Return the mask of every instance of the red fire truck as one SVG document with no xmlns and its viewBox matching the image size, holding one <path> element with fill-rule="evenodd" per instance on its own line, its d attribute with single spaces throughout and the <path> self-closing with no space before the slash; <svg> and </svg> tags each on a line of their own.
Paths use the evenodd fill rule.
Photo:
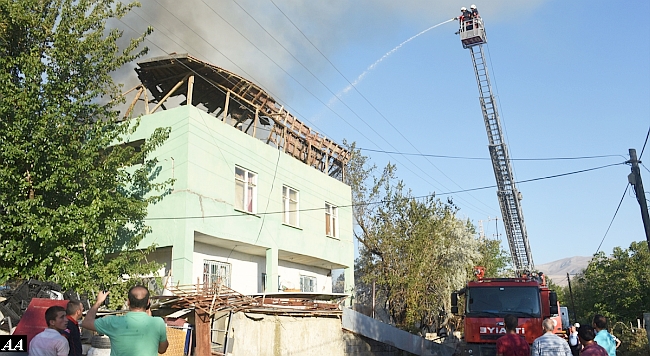
<svg viewBox="0 0 650 356">
<path fill-rule="evenodd" d="M 484 268 L 476 267 L 477 280 L 468 282 L 466 286 L 460 291 L 452 294 L 452 313 L 459 315 L 459 300 L 462 300 L 464 336 L 457 348 L 457 355 L 487 356 L 496 354 L 496 340 L 506 333 L 503 317 L 509 314 L 516 315 L 519 320 L 516 332 L 524 337 L 529 344 L 543 334 L 542 321 L 546 318 L 552 318 L 557 321 L 555 332 L 562 333 L 562 323 L 559 315 L 559 306 L 556 293 L 548 289 L 544 277 L 524 275 L 514 278 L 483 278 Z"/>
</svg>

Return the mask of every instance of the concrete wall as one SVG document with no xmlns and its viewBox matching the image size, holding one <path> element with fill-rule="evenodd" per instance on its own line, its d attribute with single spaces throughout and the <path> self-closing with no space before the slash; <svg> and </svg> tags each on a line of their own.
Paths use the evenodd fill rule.
<svg viewBox="0 0 650 356">
<path fill-rule="evenodd" d="M 232 318 L 228 343 L 228 355 L 237 356 L 248 356 L 252 355 L 263 356 L 343 356 L 345 347 L 341 322 L 338 318 L 294 317 L 253 314 L 235 313 Z"/>
<path fill-rule="evenodd" d="M 345 347 L 344 354 L 347 356 L 409 356 L 414 354 L 398 349 L 394 346 L 387 344 L 344 330 L 343 339 L 344 339 Z"/>
<path fill-rule="evenodd" d="M 447 346 L 439 344 L 418 336 L 396 328 L 388 324 L 386 324 L 348 308 L 343 308 L 342 328 L 353 333 L 379 342 L 384 344 L 393 345 L 397 348 L 408 352 L 412 354 L 426 356 L 430 355 L 443 356 L 451 356 L 455 350 Z"/>
</svg>

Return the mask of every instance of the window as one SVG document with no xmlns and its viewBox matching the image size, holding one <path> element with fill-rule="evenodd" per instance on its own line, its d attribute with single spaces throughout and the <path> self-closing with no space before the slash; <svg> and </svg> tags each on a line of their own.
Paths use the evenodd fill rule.
<svg viewBox="0 0 650 356">
<path fill-rule="evenodd" d="M 254 173 L 239 167 L 235 167 L 235 209 L 245 211 L 254 214 L 256 213 L 256 208 L 257 178 L 257 174 Z"/>
<path fill-rule="evenodd" d="M 338 216 L 338 208 L 328 203 L 325 203 L 325 230 L 327 236 L 334 237 L 338 237 L 338 231 L 337 233 L 338 226 L 337 222 Z"/>
<path fill-rule="evenodd" d="M 292 188 L 283 185 L 283 222 L 290 225 L 295 226 L 299 226 L 299 216 L 298 212 L 299 206 L 299 192 Z"/>
<path fill-rule="evenodd" d="M 300 286 L 301 292 L 315 292 L 317 291 L 316 284 L 316 278 L 311 276 L 307 276 L 301 275 L 300 278 Z"/>
<path fill-rule="evenodd" d="M 208 260 L 204 260 L 203 269 L 203 284 L 211 288 L 212 288 L 218 285 L 223 285 L 227 287 L 231 287 L 231 264 L 217 261 Z"/>
</svg>

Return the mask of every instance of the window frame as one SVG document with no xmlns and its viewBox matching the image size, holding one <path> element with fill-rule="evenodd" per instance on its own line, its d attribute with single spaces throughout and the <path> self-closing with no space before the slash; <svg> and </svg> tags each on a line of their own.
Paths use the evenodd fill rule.
<svg viewBox="0 0 650 356">
<path fill-rule="evenodd" d="M 318 289 L 317 286 L 317 278 L 313 276 L 305 275 L 300 275 L 300 288 L 301 292 L 314 293 L 316 293 Z M 313 281 L 312 290 L 306 290 L 305 285 L 306 285 L 305 281 Z"/>
<path fill-rule="evenodd" d="M 219 277 L 222 281 L 221 284 L 229 288 L 231 287 L 232 275 L 232 264 L 222 261 L 203 259 L 203 284 L 211 286 L 219 284 Z M 219 272 L 220 271 L 222 266 L 225 271 L 226 276 L 221 276 Z M 216 274 L 212 273 L 212 267 L 215 267 L 217 272 Z M 224 279 L 226 283 L 223 283 Z"/>
<path fill-rule="evenodd" d="M 241 211 L 252 214 L 257 214 L 257 199 L 258 177 L 257 173 L 237 165 L 235 165 L 235 202 L 234 206 L 235 210 Z M 237 190 L 238 184 L 243 184 L 243 195 L 241 203 L 237 196 Z M 248 201 L 249 187 L 252 186 L 251 208 L 248 210 L 246 202 Z M 243 175 L 244 179 L 240 179 L 237 173 L 237 169 L 243 171 Z M 239 205 L 241 204 L 241 208 Z"/>
<path fill-rule="evenodd" d="M 339 238 L 338 227 L 339 229 L 338 222 L 338 206 L 325 201 L 325 220 L 326 218 L 325 227 L 325 235 L 329 237 L 335 238 Z M 328 225 L 329 227 L 331 231 L 328 231 Z"/>
<path fill-rule="evenodd" d="M 283 224 L 295 227 L 300 227 L 300 216 L 299 212 L 300 206 L 300 191 L 287 185 L 283 185 L 282 190 L 283 219 Z M 295 209 L 290 209 L 291 201 L 292 203 L 290 191 L 295 192 Z M 295 224 L 291 224 L 291 214 L 295 212 Z"/>
</svg>

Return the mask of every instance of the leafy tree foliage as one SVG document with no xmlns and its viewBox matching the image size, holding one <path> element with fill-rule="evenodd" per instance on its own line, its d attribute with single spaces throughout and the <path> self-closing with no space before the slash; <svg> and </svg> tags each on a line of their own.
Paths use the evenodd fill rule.
<svg viewBox="0 0 650 356">
<path fill-rule="evenodd" d="M 646 241 L 641 242 L 634 242 L 626 249 L 618 247 L 614 248 L 612 255 L 608 257 L 602 251 L 594 255 L 584 272 L 572 279 L 572 287 L 577 310 L 578 320 L 582 322 L 590 322 L 595 313 L 607 316 L 611 321 L 634 322 L 641 317 L 643 312 L 650 312 L 650 255 Z"/>
<path fill-rule="evenodd" d="M 0 0 L 0 152 L 0 282 L 18 278 L 36 278 L 58 282 L 64 287 L 83 292 L 114 284 L 127 275 L 142 275 L 157 270 L 158 266 L 145 260 L 146 252 L 135 249 L 149 230 L 144 223 L 148 204 L 158 201 L 170 182 L 154 183 L 156 160 L 147 158 L 168 136 L 169 129 L 159 129 L 137 150 L 127 145 L 119 145 L 136 126 L 119 120 L 116 105 L 121 104 L 120 87 L 111 80 L 110 72 L 147 52 L 137 50 L 145 35 L 132 40 L 121 51 L 115 42 L 123 35 L 119 30 L 105 28 L 107 19 L 122 17 L 133 5 L 125 5 L 108 0 Z"/>
<path fill-rule="evenodd" d="M 394 165 L 388 164 L 379 177 L 372 176 L 376 167 L 369 164 L 368 160 L 352 144 L 348 147 L 354 155 L 347 168 L 347 183 L 351 185 L 354 205 L 354 215 L 356 224 L 355 235 L 360 243 L 360 254 L 355 267 L 355 278 L 358 282 L 357 291 L 357 302 L 370 304 L 371 283 L 376 283 L 378 301 L 382 302 L 391 323 L 408 330 L 415 324 L 431 324 L 442 310 L 449 310 L 451 291 L 462 288 L 477 263 L 485 263 L 495 274 L 504 269 L 507 263 L 497 241 L 476 239 L 474 225 L 457 217 L 457 209 L 451 200 L 443 201 L 432 196 L 422 199 L 415 199 L 401 181 L 396 180 Z"/>
<path fill-rule="evenodd" d="M 479 242 L 480 259 L 477 261 L 477 265 L 485 267 L 485 273 L 487 277 L 512 277 L 514 273 L 511 267 L 512 259 L 511 255 L 501 248 L 501 241 L 497 239 L 481 239 Z"/>
</svg>

